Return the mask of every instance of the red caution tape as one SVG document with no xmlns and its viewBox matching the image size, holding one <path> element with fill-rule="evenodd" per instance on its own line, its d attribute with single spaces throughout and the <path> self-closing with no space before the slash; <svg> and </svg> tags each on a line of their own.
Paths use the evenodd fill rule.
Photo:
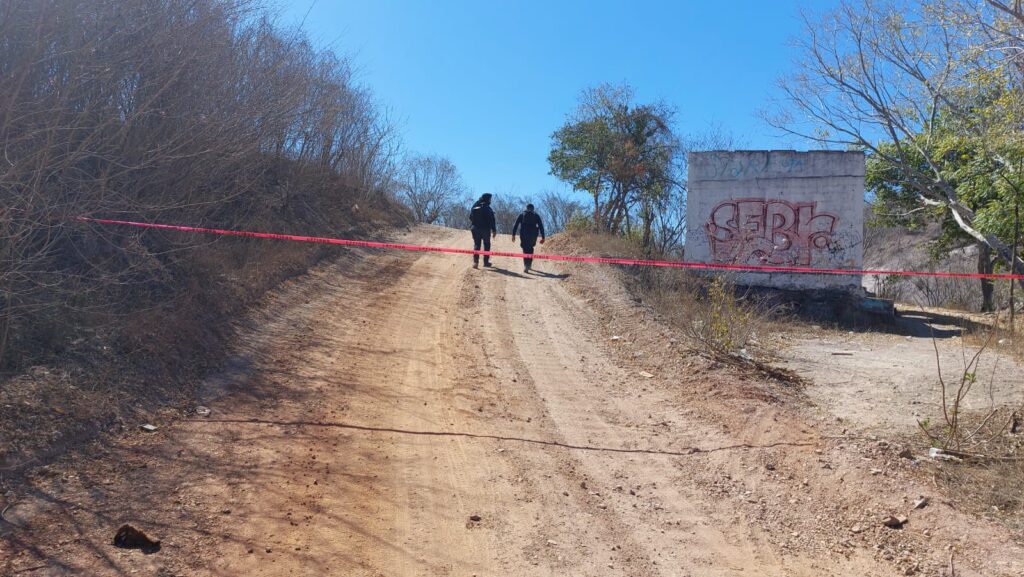
<svg viewBox="0 0 1024 577">
<path fill-rule="evenodd" d="M 620 258 L 558 255 L 552 254 L 529 254 L 495 251 L 478 251 L 467 249 L 329 238 L 186 226 L 83 217 L 74 217 L 76 221 L 205 234 L 283 240 L 322 244 L 470 255 L 475 254 L 488 256 L 574 262 L 679 268 L 686 269 L 735 271 L 740 272 L 845 275 L 883 275 L 983 279 L 1024 279 L 1024 274 L 1011 274 L 1007 273 L 993 274 L 946 272 L 901 271 L 868 269 L 821 269 L 805 267 L 765 266 L 632 259 Z"/>
</svg>

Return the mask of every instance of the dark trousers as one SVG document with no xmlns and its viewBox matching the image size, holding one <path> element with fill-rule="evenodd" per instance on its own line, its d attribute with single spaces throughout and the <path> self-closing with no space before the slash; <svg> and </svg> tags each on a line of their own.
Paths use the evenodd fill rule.
<svg viewBox="0 0 1024 577">
<path fill-rule="evenodd" d="M 523 254 L 534 254 L 534 250 L 536 239 L 527 239 L 521 238 L 521 246 Z M 525 268 L 532 268 L 533 258 L 524 257 L 524 264 Z"/>
<path fill-rule="evenodd" d="M 481 250 L 481 244 L 483 251 L 491 251 L 491 238 L 490 231 L 485 231 L 471 230 L 474 244 L 474 250 Z M 474 253 L 473 258 L 474 265 L 478 263 L 480 255 Z M 484 255 L 484 264 L 486 265 L 490 263 L 490 258 L 488 255 Z"/>
</svg>

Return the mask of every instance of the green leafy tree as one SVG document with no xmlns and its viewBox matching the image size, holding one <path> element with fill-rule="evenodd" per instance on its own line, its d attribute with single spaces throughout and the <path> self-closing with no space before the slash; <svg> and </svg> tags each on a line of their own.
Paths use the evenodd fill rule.
<svg viewBox="0 0 1024 577">
<path fill-rule="evenodd" d="M 599 231 L 623 234 L 638 234 L 643 247 L 649 251 L 654 245 L 653 235 L 656 219 L 681 185 L 678 175 L 682 148 L 671 127 L 674 112 L 665 103 L 633 104 L 633 91 L 627 86 L 602 85 L 584 92 L 577 110 L 564 125 L 552 135 L 552 149 L 548 157 L 551 174 L 572 185 L 574 189 L 587 192 L 593 200 L 593 222 Z"/>
<path fill-rule="evenodd" d="M 1024 141 L 1013 140 L 1000 143 L 984 142 L 947 131 L 941 137 L 916 143 L 905 162 L 913 166 L 912 170 L 925 170 L 931 166 L 940 178 L 956 189 L 960 202 L 974 214 L 973 225 L 982 235 L 1012 240 L 1016 236 L 1013 206 L 1018 207 L 1022 200 L 1019 170 L 1009 170 L 1005 163 L 1012 162 L 1019 167 L 1024 159 Z M 998 262 L 989 245 L 966 233 L 947 207 L 922 204 L 917 192 L 909 186 L 905 164 L 891 162 L 893 143 L 881 143 L 882 154 L 868 156 L 866 183 L 869 189 L 874 192 L 880 208 L 878 218 L 883 224 L 916 227 L 930 219 L 941 222 L 941 236 L 931 245 L 934 258 L 958 246 L 975 244 L 978 252 L 978 273 L 992 274 Z M 995 284 L 989 279 L 981 279 L 982 311 L 994 310 L 993 293 Z M 926 140 L 926 135 L 918 135 L 917 140 Z M 926 151 L 931 159 L 926 159 L 921 151 Z"/>
<path fill-rule="evenodd" d="M 819 18 L 808 17 L 797 72 L 781 83 L 786 103 L 767 120 L 788 133 L 802 136 L 827 147 L 848 147 L 867 151 L 873 165 L 873 184 L 910 218 L 938 217 L 1012 270 L 1021 270 L 1022 264 L 1006 226 L 1014 196 L 1005 191 L 1015 189 L 1020 174 L 1017 150 L 1021 141 L 1021 81 L 1024 70 L 1016 56 L 1024 48 L 1023 19 L 1019 2 L 1012 5 L 992 0 L 983 3 L 955 0 L 927 4 L 905 0 L 851 0 Z"/>
</svg>

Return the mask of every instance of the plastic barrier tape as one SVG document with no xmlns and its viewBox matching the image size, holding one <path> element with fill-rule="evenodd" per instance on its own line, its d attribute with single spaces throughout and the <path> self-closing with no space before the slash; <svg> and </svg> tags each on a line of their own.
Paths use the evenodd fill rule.
<svg viewBox="0 0 1024 577">
<path fill-rule="evenodd" d="M 75 221 L 204 234 L 282 240 L 311 243 L 413 251 L 471 255 L 476 254 L 486 256 L 589 263 L 614 264 L 630 266 L 646 266 L 761 273 L 779 273 L 845 275 L 881 275 L 986 279 L 1024 279 L 1024 274 L 995 273 L 991 274 L 972 273 L 905 271 L 865 269 L 822 269 L 803 267 L 746 265 L 649 260 L 604 257 L 572 256 L 549 254 L 529 254 L 495 251 L 477 251 L 466 249 L 343 239 L 186 226 L 83 217 L 73 217 Z"/>
</svg>

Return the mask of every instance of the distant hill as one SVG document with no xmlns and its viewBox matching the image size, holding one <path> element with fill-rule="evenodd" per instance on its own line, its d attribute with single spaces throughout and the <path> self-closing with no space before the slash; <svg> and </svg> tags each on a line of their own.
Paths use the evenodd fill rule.
<svg viewBox="0 0 1024 577">
<path fill-rule="evenodd" d="M 940 226 L 933 222 L 920 229 L 913 230 L 903 227 L 883 227 L 871 226 L 873 208 L 869 205 L 866 209 L 865 220 L 864 265 L 867 269 L 925 271 L 977 272 L 977 248 L 972 245 L 956 248 L 950 251 L 937 260 L 932 259 L 930 246 L 940 235 Z M 981 305 L 980 282 L 972 279 L 945 279 L 941 278 L 885 276 L 881 277 L 865 277 L 864 283 L 867 290 L 905 304 L 977 311 Z M 997 303 L 1004 301 L 1006 287 L 997 287 Z"/>
</svg>

